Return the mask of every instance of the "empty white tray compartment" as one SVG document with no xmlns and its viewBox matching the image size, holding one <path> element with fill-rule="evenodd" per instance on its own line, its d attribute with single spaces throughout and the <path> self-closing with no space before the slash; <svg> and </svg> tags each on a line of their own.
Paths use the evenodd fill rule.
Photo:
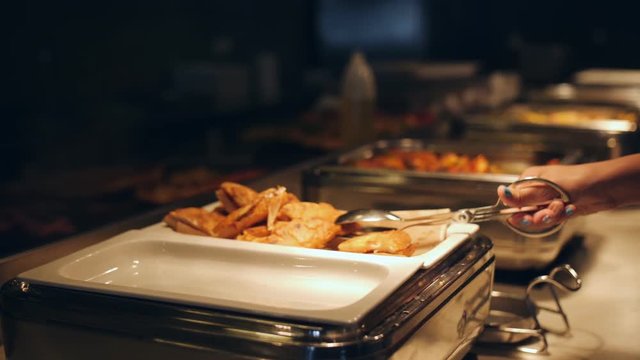
<svg viewBox="0 0 640 360">
<path fill-rule="evenodd" d="M 318 250 L 177 234 L 163 234 L 141 230 L 128 232 L 22 274 L 18 278 L 36 283 L 116 295 L 187 304 L 307 320 L 335 323 L 354 323 L 387 297 L 423 265 L 424 259 L 348 253 L 328 250 Z"/>
</svg>

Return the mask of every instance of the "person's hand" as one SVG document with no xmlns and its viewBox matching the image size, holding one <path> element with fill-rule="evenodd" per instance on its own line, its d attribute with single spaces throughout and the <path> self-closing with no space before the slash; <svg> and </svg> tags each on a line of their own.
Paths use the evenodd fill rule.
<svg viewBox="0 0 640 360">
<path fill-rule="evenodd" d="M 634 154 L 603 161 L 573 165 L 557 165 L 537 166 L 529 168 L 521 174 L 521 178 L 530 177 L 537 177 L 549 180 L 561 187 L 570 196 L 570 204 L 565 204 L 558 200 L 559 196 L 553 189 L 541 183 L 536 184 L 526 183 L 520 185 L 500 186 L 497 191 L 502 202 L 506 205 L 512 207 L 520 207 L 528 205 L 537 205 L 550 201 L 546 207 L 532 214 L 520 214 L 511 218 L 510 223 L 515 226 L 523 227 L 528 231 L 535 231 L 539 228 L 549 227 L 564 221 L 568 216 L 584 215 L 629 205 L 640 204 L 640 154 Z"/>
<path fill-rule="evenodd" d="M 527 182 L 516 185 L 505 186 L 501 185 L 497 191 L 499 197 L 504 204 L 510 207 L 521 207 L 529 205 L 537 205 L 547 203 L 546 207 L 532 214 L 522 213 L 514 215 L 509 221 L 512 225 L 524 228 L 529 231 L 535 231 L 553 226 L 564 221 L 569 217 L 579 214 L 587 214 L 609 207 L 602 203 L 603 194 L 598 190 L 590 180 L 593 178 L 590 167 L 581 165 L 549 165 L 547 166 L 538 166 L 529 168 L 521 174 L 521 178 L 530 177 L 537 177 L 549 180 L 557 184 L 569 195 L 571 203 L 567 204 L 560 200 L 560 196 L 556 190 L 541 182 Z"/>
</svg>

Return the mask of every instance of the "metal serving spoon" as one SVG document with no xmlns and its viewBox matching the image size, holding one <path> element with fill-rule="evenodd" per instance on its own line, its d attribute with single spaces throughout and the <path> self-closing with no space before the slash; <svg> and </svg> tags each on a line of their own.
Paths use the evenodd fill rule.
<svg viewBox="0 0 640 360">
<path fill-rule="evenodd" d="M 346 231 L 361 232 L 367 232 L 394 229 L 403 229 L 414 226 L 447 224 L 452 222 L 469 223 L 475 223 L 493 220 L 504 219 L 519 213 L 529 213 L 545 208 L 551 201 L 519 208 L 511 208 L 504 206 L 499 199 L 495 205 L 481 207 L 461 209 L 456 211 L 409 218 L 403 218 L 387 210 L 371 209 L 362 209 L 349 211 L 336 219 L 336 224 L 343 225 L 348 225 Z M 516 181 L 510 185 L 517 185 L 525 183 L 542 183 L 557 191 L 559 198 L 565 203 L 569 203 L 570 199 L 567 193 L 558 185 L 546 179 L 534 177 L 528 177 Z M 562 222 L 542 231 L 529 231 L 516 227 L 509 222 L 503 221 L 509 228 L 518 234 L 529 237 L 545 237 L 558 231 L 565 222 Z"/>
</svg>

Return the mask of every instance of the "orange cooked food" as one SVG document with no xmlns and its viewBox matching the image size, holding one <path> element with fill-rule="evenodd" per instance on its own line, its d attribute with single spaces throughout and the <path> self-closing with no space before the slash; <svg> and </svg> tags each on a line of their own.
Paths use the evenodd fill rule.
<svg viewBox="0 0 640 360">
<path fill-rule="evenodd" d="M 207 211 L 201 208 L 181 208 L 172 211 L 164 217 L 164 222 L 177 231 L 183 233 L 198 235 L 208 235 L 210 236 L 215 234 L 214 230 L 219 223 L 223 220 L 225 216 L 215 211 L 213 212 Z"/>
<path fill-rule="evenodd" d="M 279 216 L 282 220 L 303 219 L 301 220 L 318 218 L 329 222 L 334 223 L 337 218 L 345 212 L 343 211 L 337 210 L 330 204 L 322 202 L 318 203 L 308 202 L 290 202 L 283 206 L 280 211 Z"/>
<path fill-rule="evenodd" d="M 412 254 L 415 249 L 410 236 L 406 232 L 399 230 L 389 230 L 391 231 L 374 232 L 354 237 L 344 241 L 338 245 L 338 249 L 342 251 L 365 253 L 390 254 L 401 254 L 408 255 Z"/>
<path fill-rule="evenodd" d="M 265 226 L 254 228 L 249 228 L 237 237 L 238 240 L 285 245 L 322 249 L 340 232 L 340 226 L 321 219 L 314 218 L 308 220 L 296 219 L 289 221 L 281 221 L 275 223 L 272 230 L 268 230 Z"/>
<path fill-rule="evenodd" d="M 191 208 L 177 209 L 168 213 L 164 218 L 164 222 L 174 230 L 181 233 L 232 239 L 245 241 L 323 249 L 336 249 L 342 251 L 410 256 L 416 250 L 408 233 L 399 230 L 376 233 L 377 235 L 355 237 L 345 240 L 339 236 L 344 233 L 341 226 L 335 224 L 336 218 L 344 213 L 327 203 L 302 202 L 295 195 L 288 193 L 284 187 L 270 188 L 259 193 L 243 185 L 234 183 L 223 183 L 216 193 L 220 201 L 220 205 L 212 211 L 200 208 Z"/>
<path fill-rule="evenodd" d="M 597 120 L 605 120 L 609 119 L 622 120 L 635 123 L 638 119 L 636 113 L 631 111 L 603 106 L 580 106 L 560 107 L 552 106 L 550 107 L 540 106 L 514 105 L 504 113 L 509 117 L 519 121 L 538 124 L 559 125 L 568 125 L 572 126 L 584 124 Z"/>
<path fill-rule="evenodd" d="M 482 173 L 497 172 L 497 168 L 491 165 L 487 157 L 482 154 L 471 156 L 452 152 L 448 152 L 441 154 L 431 151 L 425 150 L 404 150 L 396 149 L 384 154 L 375 155 L 372 157 L 358 160 L 353 163 L 354 167 L 365 169 L 377 169 L 406 170 L 430 172 L 469 173 Z"/>
</svg>

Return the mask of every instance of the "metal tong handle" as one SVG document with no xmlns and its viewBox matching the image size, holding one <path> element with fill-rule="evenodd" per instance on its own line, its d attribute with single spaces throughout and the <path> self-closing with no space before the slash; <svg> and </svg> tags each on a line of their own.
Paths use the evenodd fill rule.
<svg viewBox="0 0 640 360">
<path fill-rule="evenodd" d="M 525 177 L 514 182 L 510 185 L 515 185 L 527 182 L 541 182 L 547 185 L 553 189 L 559 194 L 560 198 L 564 203 L 570 203 L 570 197 L 566 191 L 561 187 L 557 184 L 549 180 L 543 178 L 537 177 Z M 553 234 L 559 231 L 563 226 L 564 222 L 555 225 L 543 231 L 537 232 L 530 232 L 524 231 L 506 221 L 504 222 L 510 229 L 518 234 L 526 237 L 535 238 L 540 238 L 548 236 Z M 500 201 L 499 199 L 496 205 L 499 205 Z"/>
<path fill-rule="evenodd" d="M 473 223 L 488 221 L 498 219 L 502 217 L 519 213 L 525 213 L 540 210 L 550 203 L 551 201 L 546 202 L 536 205 L 527 206 L 518 208 L 505 208 L 500 206 L 500 200 L 495 205 L 475 208 L 462 209 L 455 212 L 453 218 L 456 222 Z"/>
<path fill-rule="evenodd" d="M 447 214 L 440 214 L 422 217 L 413 218 L 407 221 L 415 222 L 405 227 L 424 225 L 436 225 L 445 223 L 451 220 L 458 222 L 469 223 L 475 223 L 493 220 L 518 213 L 538 211 L 548 205 L 551 201 L 519 208 L 507 208 L 502 206 L 499 198 L 495 205 L 463 209 Z M 535 177 L 526 177 L 515 181 L 510 185 L 515 185 L 528 182 L 540 182 L 547 185 L 556 191 L 559 195 L 561 200 L 566 203 L 570 202 L 570 198 L 566 191 L 554 182 L 543 178 Z M 539 238 L 548 236 L 557 232 L 562 228 L 563 223 L 557 224 L 543 231 L 537 232 L 531 232 L 525 231 L 513 225 L 507 221 L 503 222 L 513 231 L 523 236 L 533 238 Z"/>
<path fill-rule="evenodd" d="M 435 225 L 440 225 L 447 224 L 453 221 L 466 223 L 487 221 L 521 212 L 527 212 L 536 211 L 548 203 L 533 205 L 520 208 L 509 208 L 502 206 L 499 198 L 495 205 L 473 208 L 462 209 L 452 212 L 433 214 L 408 218 L 403 218 L 391 213 L 392 218 L 377 220 L 366 220 L 366 228 L 376 231 L 384 229 L 399 229 L 401 230 L 416 226 Z M 506 221 L 503 222 L 513 231 L 525 237 L 545 237 L 558 231 L 562 227 L 562 223 L 555 225 L 548 229 L 538 232 L 529 232 L 522 230 Z M 527 177 L 513 182 L 512 185 L 527 182 L 541 182 L 546 184 L 558 192 L 562 201 L 569 202 L 569 196 L 560 186 L 546 179 L 534 177 Z M 358 210 L 350 214 L 341 215 L 336 222 L 340 223 L 342 217 L 364 210 Z"/>
<path fill-rule="evenodd" d="M 415 226 L 436 225 L 441 225 L 450 223 L 455 216 L 456 212 L 445 212 L 447 213 L 432 214 L 424 216 L 415 217 L 408 219 L 404 219 L 401 221 L 405 224 L 398 229 L 402 230 Z"/>
</svg>

